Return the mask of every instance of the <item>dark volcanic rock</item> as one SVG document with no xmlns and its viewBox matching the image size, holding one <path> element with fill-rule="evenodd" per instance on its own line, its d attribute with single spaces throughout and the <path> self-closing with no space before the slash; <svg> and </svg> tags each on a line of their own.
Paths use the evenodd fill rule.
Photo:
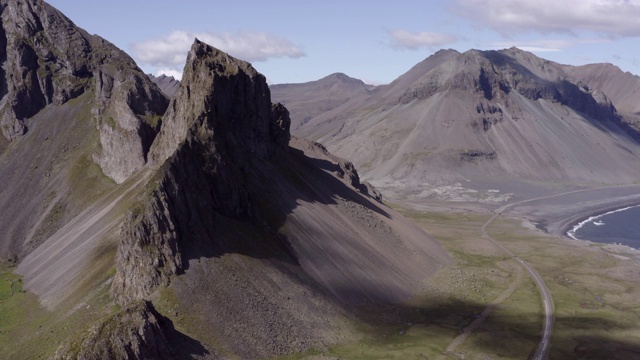
<svg viewBox="0 0 640 360">
<path fill-rule="evenodd" d="M 60 105 L 88 91 L 95 91 L 95 100 L 92 111 L 97 120 L 102 149 L 94 158 L 106 174 L 118 182 L 122 182 L 131 174 L 144 166 L 148 150 L 159 128 L 158 120 L 166 108 L 168 100 L 153 83 L 149 81 L 130 57 L 102 38 L 90 35 L 78 28 L 66 17 L 43 1 L 33 0 L 28 1 L 2 0 L 0 4 L 2 13 L 2 28 L 0 32 L 0 45 L 3 49 L 3 71 L 0 75 L 0 106 L 0 128 L 6 139 L 13 140 L 28 131 L 23 122 L 49 104 Z"/>
<path fill-rule="evenodd" d="M 279 103 L 277 104 L 272 104 L 270 116 L 270 135 L 274 142 L 279 146 L 283 148 L 287 148 L 289 143 L 290 138 L 290 134 L 291 120 L 289 116 L 289 112 L 285 106 Z"/>
<path fill-rule="evenodd" d="M 339 168 L 339 176 L 349 181 L 352 187 L 358 188 L 360 184 L 359 176 L 356 170 L 354 164 L 349 161 L 344 160 L 340 160 L 338 164 Z"/>
<path fill-rule="evenodd" d="M 105 320 L 99 322 L 91 327 L 84 339 L 78 339 L 60 347 L 52 357 L 52 359 L 173 359 L 179 358 L 176 350 L 169 341 L 174 330 L 170 322 L 156 311 L 150 302 L 142 301 L 135 303 Z"/>
<path fill-rule="evenodd" d="M 383 197 L 381 192 L 375 187 L 370 183 L 365 181 L 359 186 L 359 190 L 364 194 L 369 196 L 377 201 L 381 203 L 383 202 Z"/>
<path fill-rule="evenodd" d="M 179 272 L 184 267 L 178 242 L 178 230 L 174 221 L 175 210 L 171 205 L 166 195 L 166 189 L 159 188 L 135 209 L 127 214 L 122 227 L 123 231 L 117 255 L 121 266 L 112 284 L 112 292 L 119 295 L 120 303 L 127 303 L 137 299 L 142 299 L 153 291 L 157 286 L 168 285 L 170 276 Z"/>
<path fill-rule="evenodd" d="M 129 214 L 123 229 L 123 238 L 118 251 L 117 266 L 118 272 L 112 287 L 113 294 L 122 304 L 146 296 L 159 284 L 165 284 L 170 276 L 183 270 L 180 255 L 183 242 L 208 244 L 215 239 L 216 219 L 220 215 L 235 218 L 249 218 L 252 212 L 247 174 L 251 172 L 254 162 L 266 159 L 276 152 L 286 148 L 289 140 L 289 114 L 282 105 L 272 105 L 265 78 L 249 64 L 196 40 L 189 53 L 181 85 L 163 120 L 163 127 L 150 152 L 150 160 L 157 168 L 156 181 L 136 210 Z"/>
<path fill-rule="evenodd" d="M 270 136 L 270 119 L 271 109 L 270 94 L 264 76 L 258 73 L 250 64 L 232 57 L 197 40 L 189 52 L 181 85 L 176 96 L 171 102 L 163 120 L 164 124 L 157 140 L 153 145 L 150 154 L 150 161 L 160 165 L 176 151 L 184 142 L 208 145 L 215 141 L 226 145 L 216 151 L 226 151 L 233 160 L 237 160 L 236 167 L 242 167 L 248 154 L 262 158 L 268 156 L 274 146 Z"/>
</svg>

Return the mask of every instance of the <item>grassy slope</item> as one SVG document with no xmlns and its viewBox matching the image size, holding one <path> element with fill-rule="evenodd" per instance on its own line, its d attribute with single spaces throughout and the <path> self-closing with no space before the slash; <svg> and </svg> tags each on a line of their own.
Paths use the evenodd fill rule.
<svg viewBox="0 0 640 360">
<path fill-rule="evenodd" d="M 22 279 L 14 273 L 15 268 L 5 263 L 0 263 L 0 359 L 29 359 L 46 358 L 52 354 L 62 342 L 82 334 L 93 322 L 115 311 L 108 293 L 109 281 L 113 274 L 113 261 L 116 246 L 106 243 L 95 249 L 92 255 L 92 269 L 65 301 L 52 312 L 41 306 L 36 295 L 22 289 Z M 44 209 L 59 196 L 63 197 L 44 214 L 34 237 L 43 240 L 59 229 L 68 219 L 113 191 L 116 184 L 106 177 L 90 158 L 99 144 L 98 135 L 91 113 L 91 94 L 85 94 L 60 107 L 50 107 L 36 115 L 31 132 L 22 142 L 13 146 L 12 153 L 3 154 L 9 156 L 22 153 L 18 146 L 33 147 L 38 143 L 44 145 L 38 159 L 50 170 L 51 176 L 36 178 L 33 182 L 43 182 L 42 188 L 49 193 L 44 199 Z M 7 279 L 13 281 L 13 296 L 9 290 Z"/>
<path fill-rule="evenodd" d="M 48 358 L 58 347 L 63 341 L 80 336 L 94 322 L 115 310 L 108 294 L 108 284 L 105 277 L 95 289 L 74 306 L 62 307 L 54 312 L 48 311 L 40 305 L 36 296 L 32 293 L 23 291 L 20 278 L 12 273 L 12 268 L 5 265 L 0 267 L 0 283 L 5 283 L 9 279 L 14 280 L 13 291 L 13 296 L 7 296 L 6 291 L 0 290 L 0 359 L 31 359 Z"/>
</svg>

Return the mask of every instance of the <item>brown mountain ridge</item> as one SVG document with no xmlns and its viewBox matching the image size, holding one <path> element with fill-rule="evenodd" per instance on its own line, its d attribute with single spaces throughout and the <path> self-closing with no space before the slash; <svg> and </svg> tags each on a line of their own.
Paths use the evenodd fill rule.
<svg viewBox="0 0 640 360">
<path fill-rule="evenodd" d="M 467 188 L 472 195 L 468 200 L 481 200 L 488 189 L 512 191 L 524 182 L 542 188 L 564 184 L 585 184 L 589 185 L 633 183 L 640 177 L 638 135 L 632 97 L 638 87 L 637 77 L 617 71 L 612 66 L 574 67 L 557 64 L 516 48 L 497 51 L 472 50 L 462 53 L 449 49 L 437 52 L 388 85 L 379 86 L 365 94 L 355 95 L 338 107 L 316 115 L 293 133 L 325 144 L 330 151 L 353 160 L 364 178 L 393 194 L 396 190 L 405 195 L 420 197 L 434 195 L 433 189 L 449 186 Z M 606 75 L 595 70 L 608 68 Z M 302 117 L 309 116 L 304 113 L 291 115 Z"/>
</svg>

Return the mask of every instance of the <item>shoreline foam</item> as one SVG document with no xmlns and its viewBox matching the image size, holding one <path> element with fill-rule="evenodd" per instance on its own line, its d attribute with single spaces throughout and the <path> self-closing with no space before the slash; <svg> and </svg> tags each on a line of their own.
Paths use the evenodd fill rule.
<svg viewBox="0 0 640 360">
<path fill-rule="evenodd" d="M 609 211 L 596 215 L 591 216 L 586 219 L 579 222 L 575 225 L 570 230 L 566 231 L 566 235 L 571 238 L 575 240 L 584 240 L 577 237 L 575 235 L 578 230 L 588 223 L 601 218 L 607 215 L 624 211 L 628 210 L 633 208 L 640 207 L 640 205 L 631 205 L 633 206 L 628 206 Z"/>
</svg>

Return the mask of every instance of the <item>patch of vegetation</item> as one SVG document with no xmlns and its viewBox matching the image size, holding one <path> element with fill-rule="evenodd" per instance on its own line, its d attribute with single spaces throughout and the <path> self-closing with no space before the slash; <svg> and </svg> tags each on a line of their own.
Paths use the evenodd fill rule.
<svg viewBox="0 0 640 360">
<path fill-rule="evenodd" d="M 527 279 L 524 284 L 520 287 L 492 313 L 472 335 L 456 351 L 456 355 L 466 357 L 473 356 L 482 358 L 482 354 L 488 357 L 511 359 L 526 359 L 538 345 L 543 321 L 542 314 L 542 307 L 539 294 L 532 280 Z"/>
<path fill-rule="evenodd" d="M 554 300 L 556 320 L 551 347 L 550 358 L 556 358 L 623 359 L 640 351 L 640 330 L 636 327 L 640 319 L 640 308 L 635 305 L 640 294 L 640 279 L 625 275 L 637 271 L 637 253 L 620 255 L 606 249 L 605 245 L 578 241 L 544 235 L 520 227 L 516 220 L 499 219 L 488 230 L 505 245 L 538 270 L 550 290 Z"/>
<path fill-rule="evenodd" d="M 157 115 L 149 114 L 147 115 L 143 115 L 142 118 L 145 123 L 149 124 L 152 128 L 157 129 L 158 129 L 162 119 L 162 115 Z"/>
<path fill-rule="evenodd" d="M 107 191 L 115 188 L 115 182 L 109 178 L 103 173 L 101 168 L 94 162 L 89 153 L 84 153 L 77 158 L 69 174 L 69 180 L 74 190 L 71 194 L 73 198 L 82 203 L 93 203 L 101 197 L 105 195 Z"/>
<path fill-rule="evenodd" d="M 37 358 L 52 353 L 54 345 L 48 343 L 49 334 L 45 333 L 43 328 L 53 319 L 52 315 L 39 306 L 35 295 L 22 291 L 21 284 L 18 276 L 13 274 L 10 269 L 3 269 L 0 273 L 0 282 L 5 283 L 10 280 L 20 285 L 13 285 L 13 296 L 1 296 L 0 305 L 0 358 L 6 359 L 31 358 Z"/>
<path fill-rule="evenodd" d="M 22 282 L 20 277 L 12 272 L 13 268 L 6 267 L 0 267 L 0 284 L 6 283 L 8 279 L 13 281 L 13 295 L 7 298 L 0 295 L 0 359 L 30 359 L 47 358 L 54 353 L 60 344 L 73 338 L 81 337 L 90 325 L 99 319 L 115 310 L 108 295 L 108 287 L 105 282 L 80 302 L 68 307 L 63 306 L 53 311 L 47 310 L 41 306 L 36 295 L 22 289 Z"/>
<path fill-rule="evenodd" d="M 116 129 L 117 125 L 115 119 L 111 116 L 104 116 L 103 119 L 104 119 L 106 124 L 112 129 Z"/>
</svg>

